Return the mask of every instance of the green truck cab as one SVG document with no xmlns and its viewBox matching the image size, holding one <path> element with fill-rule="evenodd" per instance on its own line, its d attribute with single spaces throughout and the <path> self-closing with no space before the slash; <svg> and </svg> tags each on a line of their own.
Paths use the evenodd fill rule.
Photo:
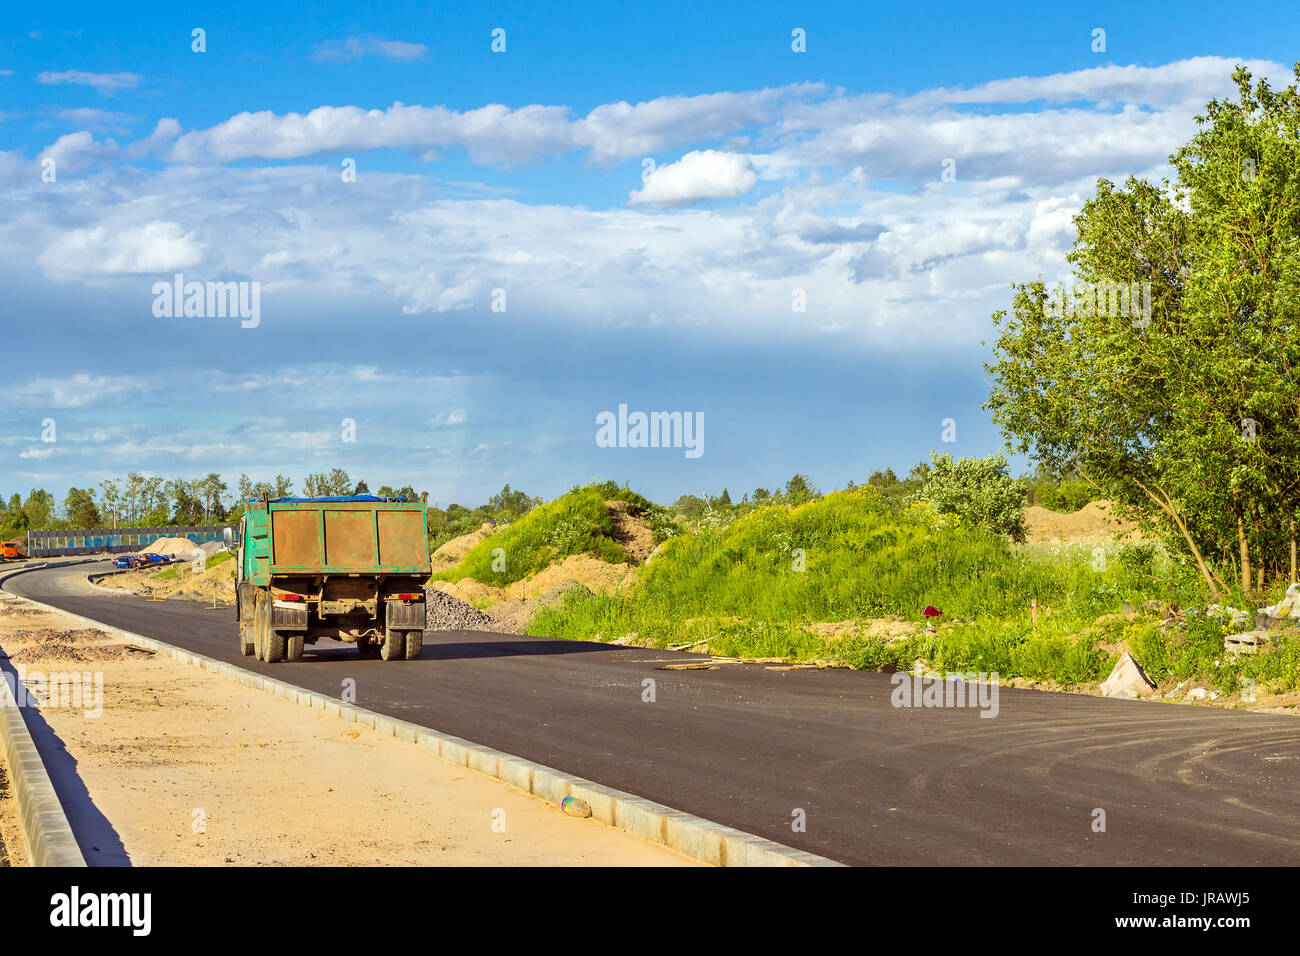
<svg viewBox="0 0 1300 956">
<path fill-rule="evenodd" d="M 228 528 L 227 546 L 238 546 L 235 591 L 240 653 L 268 662 L 301 660 L 304 646 L 325 637 L 356 644 L 360 657 L 415 660 L 420 656 L 426 619 L 424 585 L 431 572 L 425 508 L 422 503 L 364 495 L 330 497 L 256 499 L 247 503 L 237 533 Z"/>
</svg>

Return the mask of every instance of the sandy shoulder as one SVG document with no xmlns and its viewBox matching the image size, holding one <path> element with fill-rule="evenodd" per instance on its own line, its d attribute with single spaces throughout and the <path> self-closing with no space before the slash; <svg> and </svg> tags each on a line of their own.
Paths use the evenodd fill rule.
<svg viewBox="0 0 1300 956">
<path fill-rule="evenodd" d="M 152 865 L 696 865 L 695 860 L 592 820 L 575 819 L 523 792 L 427 754 L 412 745 L 165 658 L 123 648 L 116 638 L 92 632 L 62 615 L 33 610 L 0 595 L 0 647 L 31 679 L 61 671 L 103 675 L 102 713 L 93 717 L 93 675 L 79 707 L 41 705 L 39 713 L 64 764 L 74 769 L 86 789 L 76 813 L 101 822 L 88 837 L 77 827 L 91 863 Z"/>
</svg>

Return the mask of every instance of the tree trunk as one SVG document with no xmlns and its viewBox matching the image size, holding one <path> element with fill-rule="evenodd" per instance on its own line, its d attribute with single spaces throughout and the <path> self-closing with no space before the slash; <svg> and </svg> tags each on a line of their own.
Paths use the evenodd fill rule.
<svg viewBox="0 0 1300 956">
<path fill-rule="evenodd" d="M 1249 591 L 1251 587 L 1251 574 L 1248 545 L 1245 533 L 1243 517 L 1238 513 L 1237 524 L 1240 558 L 1240 580 L 1243 591 Z"/>
<path fill-rule="evenodd" d="M 1294 515 L 1289 520 L 1290 532 L 1290 577 L 1288 581 L 1288 585 L 1296 582 L 1297 574 L 1297 542 L 1295 532 L 1295 524 Z"/>
</svg>

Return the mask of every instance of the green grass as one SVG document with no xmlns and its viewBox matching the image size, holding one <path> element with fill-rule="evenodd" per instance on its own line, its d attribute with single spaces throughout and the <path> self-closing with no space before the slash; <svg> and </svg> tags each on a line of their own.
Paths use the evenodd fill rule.
<svg viewBox="0 0 1300 956">
<path fill-rule="evenodd" d="M 919 658 L 940 670 L 975 671 L 1073 685 L 1105 678 L 1117 655 L 1100 645 L 1127 645 L 1154 680 L 1204 679 L 1226 689 L 1251 675 L 1261 687 L 1296 688 L 1300 642 L 1286 640 L 1269 653 L 1237 661 L 1224 659 L 1222 624 L 1202 619 L 1164 637 L 1151 617 L 1094 628 L 1096 618 L 1149 599 L 1202 608 L 1206 600 L 1195 572 L 1158 545 L 1096 546 L 1019 546 L 916 504 L 897 514 L 870 487 L 835 493 L 798 508 L 764 507 L 731 521 L 703 522 L 696 533 L 670 538 L 630 591 L 614 595 L 574 596 L 534 617 L 528 632 L 541 636 L 607 639 L 632 632 L 658 646 L 704 640 L 715 654 L 834 659 L 858 668 L 909 667 Z M 808 623 L 895 616 L 918 622 L 927 603 L 945 612 L 937 631 L 888 642 L 880 638 L 845 637 L 831 643 L 803 628 Z M 1035 636 L 1029 605 L 1033 598 L 1041 609 Z M 1233 606 L 1249 607 L 1238 594 Z"/>
<path fill-rule="evenodd" d="M 205 568 L 210 569 L 233 559 L 235 555 L 234 551 L 221 551 L 213 554 L 206 559 Z"/>
<path fill-rule="evenodd" d="M 612 563 L 622 563 L 628 560 L 623 548 L 612 537 L 614 525 L 606 500 L 627 501 L 632 514 L 643 514 L 653 508 L 647 500 L 634 492 L 606 483 L 576 488 L 554 501 L 538 507 L 470 550 L 458 566 L 433 574 L 434 579 L 455 581 L 466 577 L 499 586 L 507 585 L 542 570 L 553 562 L 575 554 L 588 554 Z"/>
</svg>

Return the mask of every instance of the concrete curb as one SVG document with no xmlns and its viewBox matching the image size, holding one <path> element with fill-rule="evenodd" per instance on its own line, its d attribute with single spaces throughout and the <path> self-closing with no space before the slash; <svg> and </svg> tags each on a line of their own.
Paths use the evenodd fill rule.
<svg viewBox="0 0 1300 956">
<path fill-rule="evenodd" d="M 42 867 L 86 867 L 86 863 L 61 803 L 15 697 L 17 674 L 6 666 L 0 678 L 0 741 L 3 745 L 8 775 L 20 816 L 20 824 L 31 865 Z M 0 583 L 20 570 L 31 570 L 35 568 L 22 568 L 0 575 Z"/>
<path fill-rule="evenodd" d="M 315 708 L 406 741 L 445 760 L 497 779 L 556 805 L 569 795 L 584 800 L 591 808 L 594 819 L 668 847 L 696 859 L 718 866 L 844 866 L 836 861 L 790 847 L 503 752 L 420 725 L 394 718 L 233 665 L 14 594 L 21 600 L 129 639 L 132 643 L 310 708 Z M 10 576 L 0 576 L 0 586 Z"/>
</svg>

